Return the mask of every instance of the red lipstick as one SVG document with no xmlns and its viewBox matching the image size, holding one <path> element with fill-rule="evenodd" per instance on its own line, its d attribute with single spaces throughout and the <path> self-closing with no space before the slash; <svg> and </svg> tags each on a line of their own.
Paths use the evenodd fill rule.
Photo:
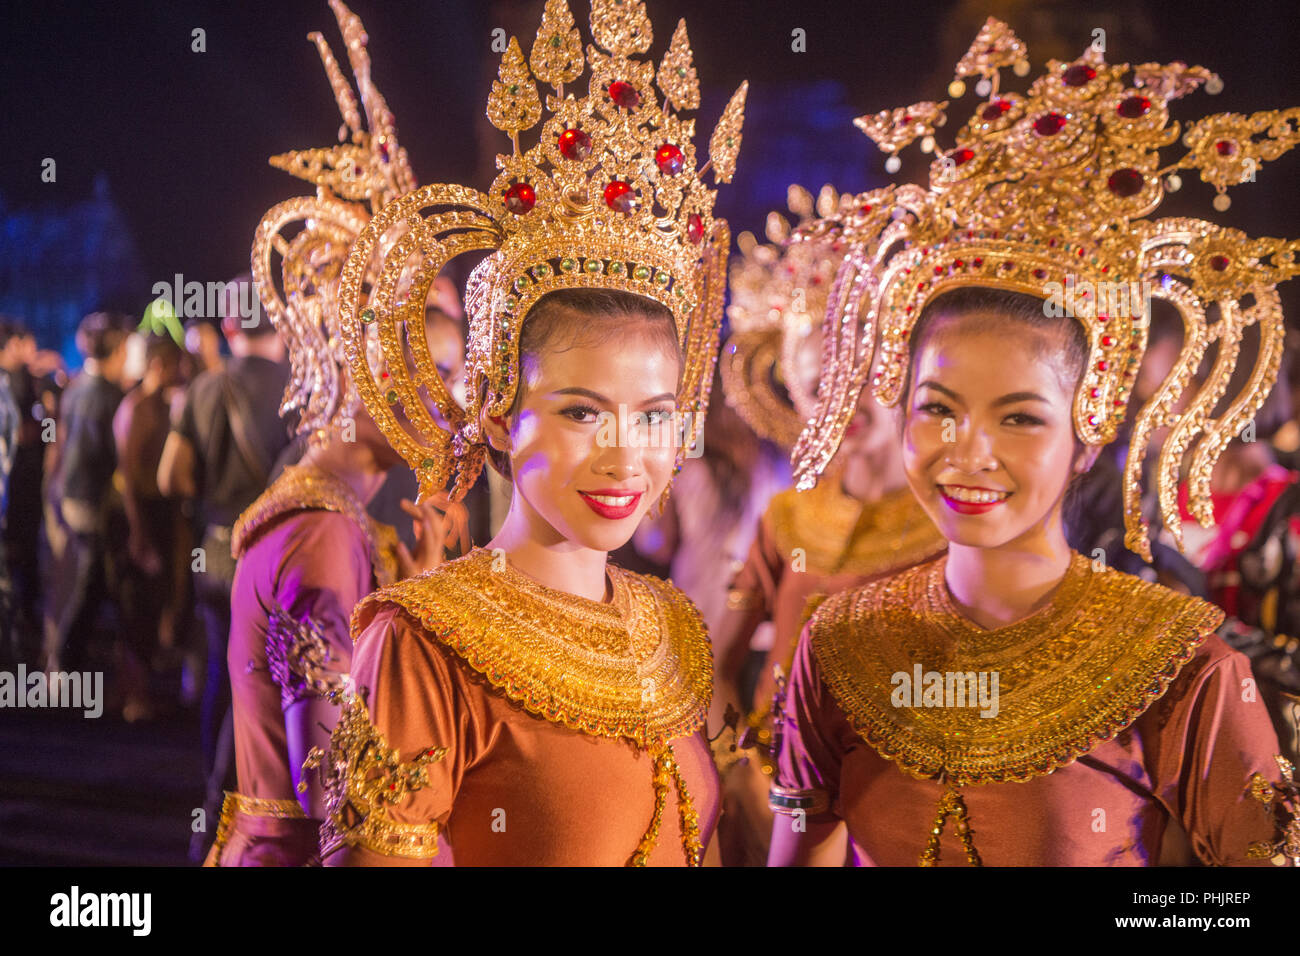
<svg viewBox="0 0 1300 956">
<path fill-rule="evenodd" d="M 958 500 L 948 495 L 942 488 L 938 487 L 941 497 L 947 506 L 959 514 L 973 515 L 986 513 L 1005 502 L 1009 497 L 990 502 L 973 502 Z M 990 489 L 973 486 L 960 486 L 955 485 L 951 487 L 971 488 L 971 490 L 997 491 L 1000 489 Z"/>
<path fill-rule="evenodd" d="M 619 489 L 602 489 L 589 492 L 578 491 L 579 495 L 588 506 L 600 516 L 608 519 L 616 520 L 627 517 L 636 511 L 643 493 Z M 631 496 L 631 501 L 624 505 L 615 505 L 595 500 L 594 495 L 605 497 L 615 497 L 622 498 Z"/>
</svg>

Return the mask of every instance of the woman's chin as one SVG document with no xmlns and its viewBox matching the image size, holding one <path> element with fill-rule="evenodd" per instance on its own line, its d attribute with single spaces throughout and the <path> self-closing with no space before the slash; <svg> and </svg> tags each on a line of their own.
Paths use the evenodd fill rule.
<svg viewBox="0 0 1300 956">
<path fill-rule="evenodd" d="M 639 518 L 635 516 L 620 520 L 596 519 L 601 521 L 600 526 L 585 522 L 579 527 L 570 526 L 569 540 L 585 548 L 598 551 L 611 552 L 619 549 L 630 541 L 637 527 Z"/>
</svg>

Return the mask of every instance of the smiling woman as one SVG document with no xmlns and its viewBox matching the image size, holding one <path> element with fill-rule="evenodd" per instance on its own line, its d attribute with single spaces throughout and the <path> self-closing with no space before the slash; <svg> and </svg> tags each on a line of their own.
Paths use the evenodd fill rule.
<svg viewBox="0 0 1300 956">
<path fill-rule="evenodd" d="M 1121 100 L 1128 64 L 1111 65 L 1093 48 L 1071 65 L 1054 61 L 1024 96 L 997 92 L 1000 68 L 1028 73 L 1023 43 L 991 17 L 957 70 L 949 95 L 962 96 L 965 76 L 981 75 L 993 98 L 958 135 L 959 147 L 931 167 L 931 189 L 890 187 L 856 197 L 812 231 L 840 239 L 845 254 L 823 330 L 829 341 L 818 410 L 796 449 L 796 482 L 807 488 L 834 453 L 862 384 L 862 342 L 882 341 L 873 392 L 885 405 L 902 404 L 902 463 L 913 494 L 948 541 L 947 554 L 828 599 L 805 627 L 788 686 L 787 720 L 771 804 L 776 813 L 769 863 L 824 862 L 840 825 L 847 825 L 853 862 L 865 864 L 1120 865 L 1285 863 L 1300 825 L 1290 817 L 1291 777 L 1246 659 L 1215 635 L 1225 615 L 1213 605 L 1106 567 L 1069 549 L 1061 515 L 1066 491 L 1120 432 L 1146 348 L 1150 302 L 1123 311 L 1100 305 L 1107 287 L 1147 281 L 1182 314 L 1184 347 L 1148 403 L 1136 409 L 1126 467 L 1126 546 L 1150 559 L 1141 490 L 1143 457 L 1153 428 L 1170 427 L 1156 467 L 1161 512 L 1176 515 L 1175 485 L 1187 469 L 1193 510 L 1208 520 L 1208 475 L 1227 440 L 1255 413 L 1273 383 L 1283 328 L 1275 284 L 1292 272 L 1257 265 L 1226 282 L 1215 277 L 1233 261 L 1215 251 L 1245 238 L 1204 221 L 1146 219 L 1163 194 L 1132 167 L 1108 172 L 1116 156 L 1154 170 L 1159 138 L 1114 119 L 1117 101 L 1149 109 L 1152 100 Z M 929 103 L 861 118 L 859 125 L 888 152 L 945 124 L 944 105 Z M 1208 71 L 1179 64 L 1138 66 L 1136 83 L 1167 103 L 1209 78 Z M 1248 325 L 1258 325 L 1264 345 L 1247 381 L 1215 418 Z M 1067 315 L 1050 316 L 1049 289 L 1087 284 Z M 1218 341 L 1213 374 L 1177 405 L 1209 343 Z M 925 693 L 895 694 L 895 687 L 925 674 Z M 1184 165 L 1214 167 L 1209 155 L 1183 158 Z M 995 701 L 971 693 L 973 685 L 993 687 Z"/>
<path fill-rule="evenodd" d="M 744 87 L 733 98 L 710 141 L 708 162 L 696 169 L 692 130 L 676 113 L 698 106 L 699 94 L 684 25 L 679 23 L 654 89 L 654 65 L 636 63 L 653 39 L 643 5 L 597 0 L 592 5 L 591 79 L 581 100 L 561 92 L 584 72 L 583 46 L 565 2 L 550 0 L 528 61 L 512 39 L 488 104 L 488 117 L 514 144 L 488 193 L 440 183 L 416 189 L 377 212 L 353 246 L 341 279 L 343 339 L 367 409 L 419 477 L 422 495 L 464 496 L 487 462 L 512 482 L 510 509 L 495 538 L 435 571 L 377 591 L 354 614 L 353 686 L 326 756 L 318 752 L 329 809 L 320 847 L 326 865 L 422 864 L 493 865 L 701 865 L 718 818 L 718 781 L 703 726 L 712 691 L 712 657 L 706 630 L 695 606 L 669 582 L 628 572 L 607 562 L 666 491 L 700 431 L 716 359 L 729 231 L 712 213 L 714 192 L 700 177 L 711 167 L 715 182 L 730 181 L 740 140 Z M 421 322 L 410 322 L 449 257 L 477 249 L 491 250 L 467 281 L 466 405 L 460 406 L 425 356 Z M 534 76 L 555 89 L 538 145 L 524 151 L 518 138 L 544 115 Z"/>
</svg>

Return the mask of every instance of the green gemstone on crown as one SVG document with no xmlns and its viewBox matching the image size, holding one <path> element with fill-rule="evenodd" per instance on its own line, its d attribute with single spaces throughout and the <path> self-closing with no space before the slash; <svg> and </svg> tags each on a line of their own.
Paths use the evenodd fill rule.
<svg viewBox="0 0 1300 956">
<path fill-rule="evenodd" d="M 514 282 L 514 289 L 518 292 L 522 292 L 531 284 L 531 280 L 526 276 L 518 276 Z"/>
<path fill-rule="evenodd" d="M 620 276 L 624 275 L 626 268 L 624 263 L 620 261 L 613 261 L 609 264 L 608 271 L 610 275 Z"/>
<path fill-rule="evenodd" d="M 399 400 L 399 396 L 396 389 L 389 389 L 386 393 L 385 397 L 387 402 L 391 405 L 393 404 L 397 404 Z"/>
<path fill-rule="evenodd" d="M 671 280 L 671 277 L 669 273 L 661 270 L 655 276 L 654 282 L 665 289 Z"/>
<path fill-rule="evenodd" d="M 431 458 L 424 458 L 421 462 L 420 468 L 429 469 L 435 467 L 436 463 L 435 459 Z"/>
<path fill-rule="evenodd" d="M 536 279 L 543 279 L 549 277 L 551 274 L 550 264 L 542 263 L 533 268 L 533 274 Z"/>
<path fill-rule="evenodd" d="M 649 278 L 651 273 L 649 268 L 643 265 L 639 265 L 634 268 L 632 275 L 636 279 L 641 280 L 645 280 Z"/>
<path fill-rule="evenodd" d="M 517 298 L 514 296 L 507 296 L 504 301 L 504 311 L 511 314 L 516 309 L 518 302 Z"/>
<path fill-rule="evenodd" d="M 604 264 L 602 260 L 593 258 L 585 261 L 584 268 L 586 272 L 593 275 L 602 274 L 604 271 Z"/>
<path fill-rule="evenodd" d="M 575 270 L 577 265 L 575 259 L 569 257 L 565 257 L 560 261 L 559 266 L 561 272 L 571 273 Z"/>
<path fill-rule="evenodd" d="M 370 308 L 364 308 L 359 314 L 360 322 L 367 324 L 373 323 L 376 319 L 376 314 L 374 310 Z"/>
</svg>

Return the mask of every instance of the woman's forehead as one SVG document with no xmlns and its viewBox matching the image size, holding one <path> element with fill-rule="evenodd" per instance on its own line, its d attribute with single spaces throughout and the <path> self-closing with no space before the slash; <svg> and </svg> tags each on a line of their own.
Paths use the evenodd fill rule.
<svg viewBox="0 0 1300 956">
<path fill-rule="evenodd" d="M 632 334 L 616 337 L 601 344 L 575 344 L 564 348 L 544 349 L 527 363 L 530 367 L 528 377 L 530 391 L 544 393 L 571 388 L 584 388 L 616 400 L 629 401 L 676 390 L 679 368 L 678 358 L 648 337 Z"/>
<path fill-rule="evenodd" d="M 928 332 L 913 363 L 915 381 L 955 379 L 964 381 L 968 387 L 977 385 L 983 390 L 1003 392 L 1018 391 L 1030 384 L 1040 389 L 1050 385 L 1053 392 L 1066 392 L 1060 379 L 1061 352 L 1053 332 L 1006 320 L 997 323 L 967 322 L 957 319 L 942 321 Z"/>
</svg>

